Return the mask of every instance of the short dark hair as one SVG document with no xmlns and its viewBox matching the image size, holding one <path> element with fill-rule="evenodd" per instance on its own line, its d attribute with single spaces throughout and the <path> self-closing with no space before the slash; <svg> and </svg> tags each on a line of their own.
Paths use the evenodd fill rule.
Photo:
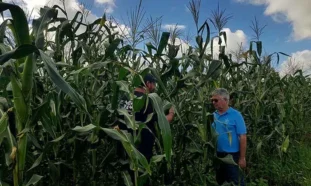
<svg viewBox="0 0 311 186">
<path fill-rule="evenodd" d="M 145 83 L 148 81 L 152 83 L 156 83 L 156 79 L 153 75 L 148 73 L 148 74 L 145 75 L 144 78 L 143 77 Z"/>
</svg>

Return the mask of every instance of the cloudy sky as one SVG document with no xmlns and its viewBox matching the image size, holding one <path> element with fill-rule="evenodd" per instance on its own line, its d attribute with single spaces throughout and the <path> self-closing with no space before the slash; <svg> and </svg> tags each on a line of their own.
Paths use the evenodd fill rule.
<svg viewBox="0 0 311 186">
<path fill-rule="evenodd" d="M 267 25 L 261 38 L 264 46 L 263 53 L 268 54 L 275 52 L 283 52 L 292 56 L 292 59 L 281 57 L 280 65 L 276 68 L 285 72 L 288 62 L 293 63 L 307 71 L 311 66 L 311 6 L 311 0 L 212 0 L 202 0 L 201 4 L 200 23 L 211 17 L 211 11 L 216 9 L 219 2 L 220 9 L 226 9 L 227 14 L 231 14 L 233 17 L 225 27 L 228 37 L 228 51 L 237 51 L 241 42 L 244 47 L 248 47 L 250 42 L 253 38 L 253 33 L 250 27 L 251 23 L 255 15 L 261 25 Z M 143 6 L 146 13 L 146 17 L 152 16 L 153 18 L 162 17 L 163 30 L 169 29 L 173 25 L 179 24 L 178 28 L 184 32 L 185 36 L 189 33 L 194 35 L 195 31 L 195 26 L 191 14 L 187 8 L 187 6 L 190 0 L 143 0 Z M 105 12 L 112 16 L 121 23 L 124 24 L 128 20 L 127 13 L 133 9 L 138 5 L 139 0 L 65 0 L 66 6 L 71 15 L 74 15 L 79 3 L 83 3 L 91 12 L 89 21 L 101 16 Z M 38 7 L 47 4 L 60 4 L 60 0 L 24 0 L 26 6 L 28 10 L 38 10 Z M 13 0 L 18 3 L 22 0 Z M 12 0 L 4 0 L 5 3 Z M 212 31 L 215 31 L 211 25 Z"/>
</svg>

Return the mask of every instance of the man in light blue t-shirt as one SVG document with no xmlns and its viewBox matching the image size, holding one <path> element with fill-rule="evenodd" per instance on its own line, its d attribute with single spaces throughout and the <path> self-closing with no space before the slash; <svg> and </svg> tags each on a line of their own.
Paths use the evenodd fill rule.
<svg viewBox="0 0 311 186">
<path fill-rule="evenodd" d="M 232 155 L 234 160 L 239 166 L 226 164 L 224 163 L 220 165 L 216 171 L 216 178 L 219 185 L 223 184 L 225 182 L 233 182 L 234 184 L 244 186 L 244 180 L 242 174 L 239 174 L 239 168 L 246 168 L 246 159 L 245 159 L 247 139 L 246 136 L 246 126 L 243 117 L 240 112 L 234 109 L 229 106 L 229 94 L 227 90 L 223 88 L 218 88 L 212 92 L 212 96 L 211 100 L 216 110 L 214 113 L 214 121 L 212 125 L 216 132 L 218 136 L 217 141 L 217 156 L 222 158 L 230 154 Z"/>
</svg>

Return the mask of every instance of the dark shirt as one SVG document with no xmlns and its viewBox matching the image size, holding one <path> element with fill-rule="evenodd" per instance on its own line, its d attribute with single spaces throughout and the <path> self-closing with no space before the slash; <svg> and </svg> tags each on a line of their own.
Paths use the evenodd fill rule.
<svg viewBox="0 0 311 186">
<path fill-rule="evenodd" d="M 135 113 L 135 120 L 141 122 L 145 122 L 147 119 L 149 114 L 153 113 L 152 119 L 147 123 L 147 127 L 143 128 L 141 132 L 141 139 L 139 144 L 137 148 L 149 161 L 152 156 L 152 151 L 155 140 L 155 136 L 154 135 L 156 134 L 155 125 L 157 121 L 157 116 L 152 105 L 151 100 L 146 94 L 136 91 L 135 90 L 134 95 L 138 97 L 143 97 L 144 101 L 144 105 L 141 110 Z M 132 114 L 133 104 L 131 100 L 126 99 L 122 99 L 120 103 L 120 107 L 123 108 L 127 109 L 130 114 Z M 126 124 L 121 123 L 118 127 L 122 130 L 126 130 L 131 133 L 133 134 L 132 130 L 127 128 Z M 146 107 L 147 101 L 146 101 L 148 98 L 148 104 L 146 109 Z"/>
</svg>

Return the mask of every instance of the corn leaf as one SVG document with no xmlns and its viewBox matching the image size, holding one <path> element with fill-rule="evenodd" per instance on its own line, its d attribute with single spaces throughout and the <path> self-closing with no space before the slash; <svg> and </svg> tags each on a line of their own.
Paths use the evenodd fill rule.
<svg viewBox="0 0 311 186">
<path fill-rule="evenodd" d="M 87 125 L 82 127 L 81 126 L 77 126 L 71 130 L 82 133 L 83 132 L 88 132 L 94 129 L 95 127 L 96 129 L 96 126 L 92 124 Z"/>
<path fill-rule="evenodd" d="M 166 46 L 167 46 L 170 35 L 170 33 L 168 32 L 163 32 L 161 37 L 159 46 L 157 50 L 157 53 L 155 53 L 159 56 L 161 55 Z"/>
<path fill-rule="evenodd" d="M 35 44 L 39 49 L 43 49 L 44 45 L 44 30 L 47 29 L 48 24 L 51 19 L 55 17 L 57 17 L 57 10 L 52 8 L 46 7 L 45 5 L 45 7 L 40 9 L 40 13 L 41 15 L 38 19 L 34 19 L 33 22 L 33 28 L 35 39 Z"/>
<path fill-rule="evenodd" d="M 124 181 L 124 184 L 127 186 L 133 186 L 133 183 L 129 174 L 126 170 L 125 172 L 122 172 L 122 176 Z"/>
<path fill-rule="evenodd" d="M 116 84 L 121 88 L 119 89 L 125 92 L 130 94 L 131 93 L 129 89 L 129 85 L 128 82 L 124 81 L 116 81 Z"/>
<path fill-rule="evenodd" d="M 6 19 L 8 20 L 3 21 L 1 25 L 0 26 L 0 43 L 4 43 L 5 33 L 8 21 L 10 21 L 10 19 Z"/>
<path fill-rule="evenodd" d="M 54 142 L 55 143 L 60 141 L 65 137 L 66 133 L 57 138 L 51 141 L 52 142 Z"/>
<path fill-rule="evenodd" d="M 210 64 L 207 72 L 207 76 L 208 78 L 214 75 L 221 66 L 222 62 L 218 60 L 213 60 L 211 64 Z"/>
<path fill-rule="evenodd" d="M 151 98 L 153 107 L 155 110 L 157 114 L 158 122 L 158 124 L 161 130 L 162 139 L 163 141 L 166 158 L 169 163 L 171 162 L 171 158 L 172 142 L 172 138 L 170 126 L 163 111 L 163 106 L 161 98 L 155 93 L 148 94 L 149 98 Z"/>
<path fill-rule="evenodd" d="M 289 137 L 287 134 L 286 138 L 282 144 L 281 149 L 282 147 L 282 151 L 286 153 L 289 146 Z"/>
<path fill-rule="evenodd" d="M 58 72 L 52 59 L 43 52 L 44 51 L 39 50 L 40 52 L 41 57 L 44 62 L 45 67 L 53 83 L 64 92 L 70 96 L 73 101 L 77 104 L 77 106 L 86 111 L 87 111 L 86 104 L 86 103 L 83 97 L 77 92 L 63 79 Z"/>
<path fill-rule="evenodd" d="M 227 164 L 233 165 L 237 165 L 233 159 L 232 155 L 230 154 L 228 155 L 223 158 L 218 158 L 218 159 Z"/>
<path fill-rule="evenodd" d="M 18 47 L 19 46 L 23 44 L 30 44 L 29 30 L 28 23 L 26 16 L 23 10 L 17 5 L 0 2 L 0 12 L 2 12 L 6 10 L 10 10 L 13 20 L 13 25 L 15 29 L 15 33 L 13 33 L 16 38 L 15 37 L 16 42 Z"/>
<path fill-rule="evenodd" d="M 119 140 L 120 141 L 129 143 L 129 141 L 124 134 L 115 129 L 101 128 L 104 132 L 112 138 L 116 140 Z"/>
<path fill-rule="evenodd" d="M 27 186 L 36 185 L 41 179 L 42 178 L 44 177 L 36 174 L 34 174 L 29 181 L 25 186 Z"/>
<path fill-rule="evenodd" d="M 43 153 L 40 154 L 40 155 L 36 160 L 31 167 L 31 168 L 28 169 L 27 172 L 38 166 L 41 162 L 42 161 Z"/>
<path fill-rule="evenodd" d="M 129 128 L 134 129 L 136 128 L 135 125 L 134 117 L 128 113 L 129 112 L 125 109 L 123 107 L 122 109 L 118 109 L 118 112 L 119 114 L 124 116 L 126 124 L 128 127 Z"/>
<path fill-rule="evenodd" d="M 22 93 L 20 83 L 16 78 L 14 74 L 11 74 L 11 83 L 13 92 L 14 108 L 17 112 L 16 113 L 18 120 L 19 120 L 17 128 L 19 132 L 23 130 L 25 127 L 25 123 L 28 117 L 28 109 L 24 99 L 24 97 Z"/>
<path fill-rule="evenodd" d="M 38 50 L 37 49 L 34 45 L 26 44 L 24 45 L 22 45 L 15 49 L 9 52 L 5 53 L 0 56 L 0 65 L 2 65 L 7 61 L 11 59 L 19 59 L 25 57 L 34 52 Z"/>
<path fill-rule="evenodd" d="M 5 131 L 6 131 L 8 123 L 8 117 L 7 113 L 4 113 L 1 118 L 0 121 L 0 136 L 2 136 Z"/>
</svg>

